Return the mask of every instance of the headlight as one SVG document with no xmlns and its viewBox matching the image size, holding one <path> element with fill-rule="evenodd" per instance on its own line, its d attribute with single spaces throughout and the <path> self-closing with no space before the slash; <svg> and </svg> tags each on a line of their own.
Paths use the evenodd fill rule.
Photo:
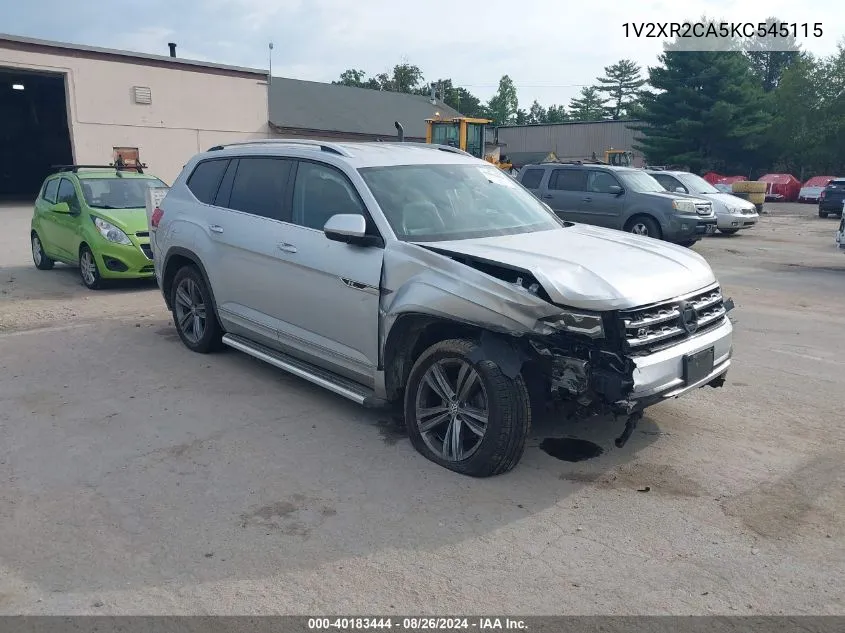
<svg viewBox="0 0 845 633">
<path fill-rule="evenodd" d="M 131 242 L 126 234 L 121 230 L 110 223 L 100 218 L 92 216 L 95 224 L 98 230 L 103 237 L 109 241 L 119 244 L 127 245 L 131 245 Z"/>
<path fill-rule="evenodd" d="M 560 314 L 545 318 L 543 321 L 556 329 L 576 334 L 580 334 L 593 338 L 604 338 L 603 320 L 601 314 L 594 314 L 570 311 L 566 311 Z"/>
<path fill-rule="evenodd" d="M 732 215 L 742 215 L 744 211 L 740 208 L 736 207 L 737 208 L 728 207 L 728 213 Z"/>
<path fill-rule="evenodd" d="M 674 199 L 672 205 L 674 209 L 686 213 L 696 213 L 696 208 L 694 200 L 685 199 Z"/>
</svg>

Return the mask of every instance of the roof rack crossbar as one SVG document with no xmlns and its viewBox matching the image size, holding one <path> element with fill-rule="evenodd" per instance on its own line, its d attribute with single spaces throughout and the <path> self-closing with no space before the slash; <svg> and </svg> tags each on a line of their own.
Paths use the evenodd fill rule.
<svg viewBox="0 0 845 633">
<path fill-rule="evenodd" d="M 54 165 L 50 167 L 57 172 L 68 172 L 77 173 L 79 169 L 106 169 L 118 171 L 138 171 L 138 173 L 143 173 L 142 169 L 146 168 L 147 164 L 135 164 L 127 165 L 125 164 L 122 166 L 112 163 L 103 165 L 85 164 L 63 165 Z"/>
<path fill-rule="evenodd" d="M 350 156 L 349 152 L 339 145 L 334 143 L 317 141 L 306 139 L 288 139 L 281 138 L 277 139 L 257 139 L 246 141 L 242 141 L 218 145 L 212 147 L 207 151 L 218 151 L 230 147 L 234 147 L 260 145 L 297 145 L 317 147 L 322 151 L 348 157 Z"/>
</svg>

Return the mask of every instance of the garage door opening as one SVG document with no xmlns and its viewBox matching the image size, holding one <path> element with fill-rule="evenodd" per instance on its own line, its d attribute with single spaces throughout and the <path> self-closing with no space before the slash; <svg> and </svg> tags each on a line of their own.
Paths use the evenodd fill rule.
<svg viewBox="0 0 845 633">
<path fill-rule="evenodd" d="M 73 163 L 66 102 L 64 76 L 59 74 L 35 73 L 0 67 L 0 199 L 31 199 L 36 195 L 43 180 L 50 172 L 53 165 Z"/>
</svg>

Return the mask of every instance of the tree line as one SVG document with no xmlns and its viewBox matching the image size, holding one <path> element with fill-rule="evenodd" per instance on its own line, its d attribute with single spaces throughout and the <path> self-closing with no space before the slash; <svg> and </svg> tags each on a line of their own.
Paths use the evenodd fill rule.
<svg viewBox="0 0 845 633">
<path fill-rule="evenodd" d="M 390 72 L 368 76 L 364 69 L 346 69 L 333 84 L 429 96 L 433 82 L 438 99 L 466 116 L 492 119 L 495 125 L 554 123 L 572 121 L 588 121 L 625 118 L 636 103 L 638 92 L 645 82 L 641 77 L 641 68 L 631 60 L 623 60 L 605 68 L 605 76 L 597 78 L 597 85 L 582 88 L 580 95 L 571 100 L 568 106 L 555 104 L 545 107 L 536 100 L 526 109 L 520 107 L 515 83 L 509 75 L 501 76 L 496 93 L 485 103 L 466 88 L 457 85 L 449 78 L 443 78 L 427 83 L 419 66 L 406 62 L 396 64 Z"/>
<path fill-rule="evenodd" d="M 720 39 L 714 50 L 689 50 L 689 41 L 678 40 L 667 45 L 655 64 L 644 73 L 634 61 L 624 59 L 603 69 L 605 73 L 565 106 L 555 104 L 545 107 L 536 101 L 526 108 L 520 107 L 516 85 L 509 75 L 502 76 L 496 92 L 486 103 L 450 79 L 435 80 L 439 99 L 465 115 L 492 119 L 496 125 L 631 119 L 639 121 L 631 126 L 642 135 L 637 147 L 651 164 L 673 164 L 701 173 L 711 170 L 755 178 L 767 171 L 791 173 L 803 180 L 811 175 L 845 175 L 845 41 L 840 43 L 835 54 L 823 58 L 800 50 L 794 38 L 759 40 L 749 43 L 729 37 Z M 335 83 L 374 89 L 429 95 L 430 87 L 419 67 L 406 62 L 396 65 L 392 72 L 368 77 L 363 70 L 346 70 Z M 781 22 L 776 18 L 769 18 L 769 25 Z M 719 22 L 701 17 L 702 22 Z"/>
</svg>

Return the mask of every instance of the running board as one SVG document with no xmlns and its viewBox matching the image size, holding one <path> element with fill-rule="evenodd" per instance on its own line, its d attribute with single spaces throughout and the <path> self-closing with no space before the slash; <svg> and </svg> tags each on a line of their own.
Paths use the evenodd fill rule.
<svg viewBox="0 0 845 633">
<path fill-rule="evenodd" d="M 222 340 L 224 344 L 247 354 L 355 402 L 360 405 L 370 408 L 376 408 L 387 405 L 387 402 L 376 397 L 373 391 L 350 380 L 318 367 L 240 336 L 225 333 Z"/>
</svg>

